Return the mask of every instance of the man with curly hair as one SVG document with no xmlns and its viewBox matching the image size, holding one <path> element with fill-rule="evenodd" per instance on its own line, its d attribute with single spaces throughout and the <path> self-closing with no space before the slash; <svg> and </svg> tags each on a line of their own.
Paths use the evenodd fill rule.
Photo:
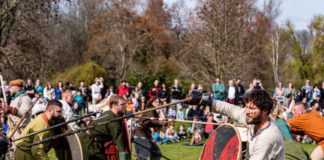
<svg viewBox="0 0 324 160">
<path fill-rule="evenodd" d="M 279 160 L 284 159 L 284 141 L 283 136 L 273 120 L 268 116 L 273 106 L 273 102 L 271 98 L 268 93 L 264 90 L 254 89 L 246 97 L 246 108 L 242 108 L 222 101 L 216 100 L 212 100 L 209 94 L 203 94 L 194 90 L 190 95 L 193 98 L 187 103 L 193 105 L 203 105 L 212 106 L 212 111 L 217 112 L 235 120 L 242 124 L 247 125 L 248 129 L 247 152 L 247 158 L 251 160 L 268 159 L 277 159 Z"/>
</svg>

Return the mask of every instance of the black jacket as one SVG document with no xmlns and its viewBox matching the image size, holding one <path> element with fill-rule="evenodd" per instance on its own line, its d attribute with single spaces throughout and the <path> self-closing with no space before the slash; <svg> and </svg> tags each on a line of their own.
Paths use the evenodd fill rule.
<svg viewBox="0 0 324 160">
<path fill-rule="evenodd" d="M 177 100 L 181 99 L 182 89 L 179 85 L 178 87 L 172 86 L 171 89 L 171 98 L 173 99 L 177 99 Z"/>
<path fill-rule="evenodd" d="M 243 96 L 245 94 L 245 90 L 243 86 L 240 84 L 238 84 L 237 87 L 239 96 Z"/>
</svg>

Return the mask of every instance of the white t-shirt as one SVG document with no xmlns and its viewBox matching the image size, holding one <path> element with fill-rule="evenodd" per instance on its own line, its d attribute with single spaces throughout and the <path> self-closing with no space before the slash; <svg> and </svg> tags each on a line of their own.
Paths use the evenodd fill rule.
<svg viewBox="0 0 324 160">
<path fill-rule="evenodd" d="M 102 97 L 101 98 L 101 93 L 102 85 L 97 85 L 96 83 L 92 85 L 91 88 L 92 94 L 92 98 L 97 99 L 95 98 L 101 99 Z"/>
<path fill-rule="evenodd" d="M 235 87 L 233 86 L 231 87 L 229 87 L 228 93 L 228 97 L 226 98 L 231 99 L 235 99 Z"/>
<path fill-rule="evenodd" d="M 71 107 L 66 101 L 60 100 L 60 101 L 62 104 L 63 114 L 63 118 L 67 121 L 69 121 L 73 114 L 72 108 Z"/>
</svg>

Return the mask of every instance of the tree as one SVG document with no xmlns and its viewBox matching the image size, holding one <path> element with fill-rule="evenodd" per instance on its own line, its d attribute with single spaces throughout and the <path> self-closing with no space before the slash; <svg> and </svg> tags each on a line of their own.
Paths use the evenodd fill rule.
<svg viewBox="0 0 324 160">
<path fill-rule="evenodd" d="M 60 67 L 60 63 L 57 63 L 61 57 L 57 56 L 57 52 L 61 46 L 56 45 L 58 41 L 54 35 L 57 33 L 55 26 L 58 22 L 59 6 L 59 0 L 5 0 L 0 2 L 0 44 L 1 64 L 0 68 L 4 71 L 7 76 L 14 77 L 26 78 L 30 76 L 41 78 L 47 77 L 50 72 Z"/>
<path fill-rule="evenodd" d="M 273 75 L 275 84 L 276 84 L 280 81 L 281 77 L 279 73 L 280 72 L 279 70 L 281 67 L 282 62 L 284 62 L 287 52 L 286 47 L 287 49 L 287 43 L 290 35 L 285 34 L 287 33 L 285 29 L 279 27 L 279 26 L 276 21 L 275 21 L 278 16 L 280 13 L 279 8 L 281 4 L 281 1 L 267 0 L 269 1 L 264 1 L 263 10 L 265 14 L 268 18 L 270 23 L 269 29 L 267 34 L 269 41 L 265 46 L 266 54 L 272 67 Z"/>
<path fill-rule="evenodd" d="M 159 56 L 169 57 L 172 49 L 172 40 L 173 38 L 168 29 L 170 24 L 167 21 L 169 16 L 163 9 L 163 1 L 150 1 L 147 8 L 143 14 L 137 15 L 132 9 L 132 5 L 117 5 L 96 16 L 90 28 L 91 33 L 91 37 L 88 43 L 87 57 L 89 57 L 99 64 L 101 64 L 111 73 L 110 78 L 115 79 L 123 79 L 133 74 L 139 75 L 143 78 L 144 75 L 152 75 L 152 70 L 149 66 L 155 62 L 154 57 Z M 131 71 L 136 71 L 136 73 L 130 72 Z"/>
<path fill-rule="evenodd" d="M 285 60 L 287 56 L 289 43 L 290 33 L 286 30 L 288 29 L 281 28 L 277 25 L 276 25 L 272 27 L 270 34 L 269 43 L 265 46 L 267 53 L 268 51 L 267 55 L 272 67 L 273 75 L 275 84 L 279 83 L 278 82 L 283 80 L 281 74 L 283 70 L 280 68 L 284 67 L 282 65 Z"/>
<path fill-rule="evenodd" d="M 312 42 L 313 44 L 312 64 L 312 68 L 314 68 L 314 79 L 312 79 L 316 82 L 323 81 L 324 73 L 324 15 L 317 15 L 319 16 L 314 16 L 314 17 L 310 25 L 310 30 L 312 34 L 314 37 Z"/>
<path fill-rule="evenodd" d="M 262 78 L 264 74 L 262 70 L 264 66 L 259 64 L 267 64 L 264 59 L 264 45 L 267 40 L 264 38 L 269 24 L 269 19 L 262 12 L 257 10 L 253 1 L 245 0 L 236 0 L 232 1 L 220 0 L 208 0 L 201 4 L 197 11 L 198 19 L 194 28 L 192 28 L 186 36 L 186 40 L 187 44 L 182 53 L 184 53 L 182 59 L 182 67 L 189 72 L 185 72 L 185 73 L 194 77 L 208 81 L 214 80 L 215 76 L 219 76 L 225 79 L 240 77 L 245 80 L 250 80 L 256 77 Z"/>
<path fill-rule="evenodd" d="M 322 80 L 323 76 L 323 58 L 324 54 L 323 39 L 324 35 L 323 30 L 324 19 L 323 16 L 316 16 L 312 21 L 309 30 L 296 31 L 290 22 L 287 25 L 291 34 L 289 42 L 289 52 L 288 57 L 285 63 L 286 69 L 286 76 L 285 74 L 286 79 L 290 79 L 298 85 L 302 85 L 306 79 L 308 79 L 319 82 L 318 81 Z"/>
</svg>

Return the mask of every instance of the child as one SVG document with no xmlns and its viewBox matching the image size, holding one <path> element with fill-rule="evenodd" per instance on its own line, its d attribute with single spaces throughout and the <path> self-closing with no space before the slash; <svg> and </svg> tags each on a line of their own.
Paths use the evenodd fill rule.
<svg viewBox="0 0 324 160">
<path fill-rule="evenodd" d="M 152 140 L 158 144 L 162 144 L 161 143 L 160 131 L 156 128 L 152 128 L 151 131 L 152 129 Z"/>
<path fill-rule="evenodd" d="M 184 117 L 184 113 L 182 109 L 183 108 L 177 108 L 176 117 L 176 119 L 182 119 L 183 121 Z"/>
<path fill-rule="evenodd" d="M 175 143 L 173 142 L 178 142 L 178 137 L 174 130 L 174 128 L 173 124 L 172 124 L 168 126 L 166 130 L 165 137 L 166 137 L 163 142 L 163 143 L 170 142 Z"/>
<path fill-rule="evenodd" d="M 184 125 L 180 125 L 178 135 L 179 139 L 182 140 L 187 138 L 187 133 L 186 133 Z"/>
<path fill-rule="evenodd" d="M 200 129 L 196 129 L 198 130 L 195 130 L 192 136 L 191 143 L 191 145 L 201 145 L 202 144 L 202 140 L 201 133 Z"/>
</svg>

